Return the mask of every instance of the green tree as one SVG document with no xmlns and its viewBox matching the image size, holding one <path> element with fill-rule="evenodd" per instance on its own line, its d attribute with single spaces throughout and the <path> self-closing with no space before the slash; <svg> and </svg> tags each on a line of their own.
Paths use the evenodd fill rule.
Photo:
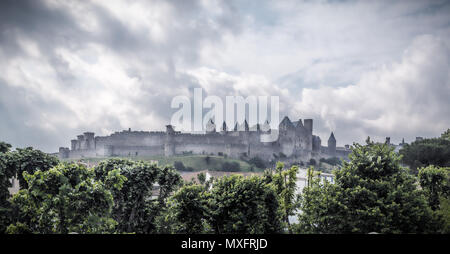
<svg viewBox="0 0 450 254">
<path fill-rule="evenodd" d="M 240 164 L 237 162 L 223 162 L 222 166 L 222 170 L 224 171 L 235 172 L 240 171 Z"/>
<path fill-rule="evenodd" d="M 327 181 L 321 181 L 319 177 L 310 174 L 308 183 L 303 190 L 303 193 L 300 197 L 300 201 L 302 213 L 299 216 L 299 223 L 294 227 L 298 233 L 325 233 L 329 234 L 334 233 L 345 233 L 352 232 L 352 227 L 347 224 L 352 223 L 346 219 L 348 209 L 342 200 L 343 198 L 343 193 L 341 188 L 337 185 L 331 184 Z"/>
<path fill-rule="evenodd" d="M 291 227 L 289 220 L 289 216 L 294 215 L 297 208 L 299 208 L 299 203 L 298 196 L 294 193 L 296 193 L 296 188 L 297 174 L 299 169 L 298 166 L 293 166 L 289 169 L 284 169 L 284 163 L 278 162 L 276 166 L 275 173 L 271 177 L 265 179 L 271 179 L 267 182 L 271 182 L 275 187 L 276 192 L 279 198 L 281 208 L 282 212 L 283 221 L 286 223 L 289 233 L 293 233 Z"/>
<path fill-rule="evenodd" d="M 450 166 L 450 139 L 438 138 L 431 139 L 427 139 L 416 141 L 411 144 L 406 144 L 399 152 L 402 156 L 402 162 L 407 165 L 412 169 L 413 173 L 417 174 L 420 167 L 425 167 L 431 165 L 443 167 L 447 167 Z"/>
<path fill-rule="evenodd" d="M 364 146 L 355 144 L 349 157 L 351 161 L 343 163 L 342 169 L 334 172 L 336 177 L 334 185 L 316 178 L 312 185 L 304 188 L 301 203 L 302 212 L 299 216 L 299 231 L 306 233 L 367 233 L 375 231 L 381 233 L 412 233 L 435 232 L 436 224 L 422 190 L 418 189 L 415 177 L 408 173 L 407 169 L 400 167 L 400 157 L 395 153 L 394 149 L 384 144 L 375 144 L 370 142 Z"/>
<path fill-rule="evenodd" d="M 8 152 L 9 147 L 12 147 L 8 144 L 6 144 L 2 142 L 0 146 L 3 147 L 0 152 L 0 207 L 4 207 L 8 205 L 8 199 L 10 198 L 10 194 L 8 188 L 12 187 L 11 179 L 16 176 L 16 168 L 10 166 L 11 156 L 10 152 Z"/>
<path fill-rule="evenodd" d="M 444 168 L 436 167 L 431 165 L 427 167 L 419 169 L 419 181 L 422 188 L 425 192 L 425 194 L 428 199 L 429 204 L 432 209 L 435 210 L 439 209 L 441 197 L 449 198 L 450 194 L 450 168 Z"/>
<path fill-rule="evenodd" d="M 253 165 L 258 168 L 263 169 L 266 167 L 266 163 L 261 158 L 257 156 L 253 157 L 253 158 L 249 160 L 249 163 Z"/>
<path fill-rule="evenodd" d="M 6 228 L 11 222 L 11 208 L 9 200 L 10 196 L 9 188 L 13 187 L 12 186 L 11 180 L 16 174 L 16 168 L 9 166 L 10 157 L 11 157 L 9 150 L 12 146 L 3 142 L 0 142 L 0 233 L 5 232 Z"/>
<path fill-rule="evenodd" d="M 162 168 L 150 163 L 142 161 L 135 162 L 123 159 L 110 159 L 100 163 L 95 168 L 96 175 L 98 179 L 103 180 L 111 171 L 116 170 L 127 179 L 122 188 L 113 192 L 114 199 L 113 218 L 119 223 L 118 228 L 120 232 L 155 233 L 158 227 L 157 222 L 157 218 L 165 208 L 165 202 L 170 193 L 181 183 L 181 178 L 174 168 L 167 166 Z M 153 192 L 159 188 L 159 194 L 153 197 Z"/>
<path fill-rule="evenodd" d="M 57 165 L 59 162 L 58 158 L 47 154 L 39 150 L 36 150 L 31 147 L 28 147 L 23 149 L 19 148 L 12 152 L 11 151 L 7 161 L 7 166 L 12 168 L 16 171 L 19 184 L 21 189 L 27 189 L 27 183 L 23 177 L 23 173 L 26 172 L 29 174 L 32 174 L 38 170 L 45 171 Z"/>
<path fill-rule="evenodd" d="M 435 211 L 436 215 L 441 221 L 441 232 L 445 234 L 450 234 L 450 198 L 441 197 L 440 200 L 440 205 L 439 209 Z"/>
<path fill-rule="evenodd" d="M 207 220 L 209 213 L 208 203 L 209 195 L 208 190 L 202 185 L 192 184 L 181 187 L 169 200 L 169 207 L 166 214 L 166 220 L 168 220 L 170 225 L 170 233 L 197 234 L 209 232 L 209 226 Z"/>
<path fill-rule="evenodd" d="M 197 176 L 197 178 L 200 184 L 203 185 L 206 183 L 206 175 L 203 171 L 201 174 L 200 172 Z"/>
<path fill-rule="evenodd" d="M 332 157 L 330 158 L 326 158 L 328 159 L 322 158 L 318 161 L 323 162 L 324 162 L 334 166 L 341 165 L 342 163 L 341 159 L 340 159 L 336 157 Z"/>
<path fill-rule="evenodd" d="M 254 176 L 247 178 L 236 175 L 222 177 L 215 181 L 210 192 L 209 206 L 210 214 L 208 218 L 210 224 L 213 232 L 222 234 L 227 233 L 256 234 L 278 233 L 282 231 L 282 216 L 277 195 L 274 186 L 266 182 L 262 177 Z"/>
<path fill-rule="evenodd" d="M 419 170 L 419 181 L 421 186 L 424 191 L 429 203 L 430 207 L 434 210 L 434 214 L 439 222 L 439 225 L 441 225 L 441 233 L 450 233 L 450 168 L 441 168 L 433 166 L 428 166 Z"/>
<path fill-rule="evenodd" d="M 0 142 L 0 153 L 5 153 L 9 152 L 9 151 L 12 146 L 9 144 L 4 142 Z"/>
<path fill-rule="evenodd" d="M 113 205 L 113 199 L 111 191 L 103 182 L 95 180 L 95 174 L 93 169 L 89 169 L 82 165 L 76 164 L 60 164 L 46 171 L 38 170 L 31 175 L 25 171 L 23 175 L 28 188 L 20 190 L 18 194 L 14 195 L 12 199 L 16 221 L 8 227 L 7 233 L 22 233 L 26 232 L 37 233 L 61 233 L 63 234 L 72 232 L 81 233 L 111 233 L 115 231 L 116 222 L 111 217 L 111 212 Z M 124 178 L 114 170 L 104 179 L 118 188 L 122 185 Z"/>
<path fill-rule="evenodd" d="M 441 138 L 444 139 L 449 140 L 450 142 L 450 128 L 448 129 L 443 133 L 441 134 Z"/>
<path fill-rule="evenodd" d="M 4 232 L 6 228 L 11 222 L 11 208 L 9 199 L 10 195 L 8 188 L 12 188 L 11 179 L 17 177 L 21 188 L 27 188 L 27 184 L 23 177 L 24 172 L 31 174 L 38 170 L 47 170 L 58 164 L 58 160 L 56 157 L 50 156 L 38 150 L 34 150 L 30 147 L 23 149 L 18 148 L 14 151 L 10 151 L 11 145 L 0 141 L 0 220 L 1 218 L 0 227 L 0 232 Z"/>
<path fill-rule="evenodd" d="M 178 170 L 179 171 L 186 171 L 186 167 L 184 166 L 183 162 L 179 161 L 175 161 L 174 164 L 174 168 Z"/>
</svg>

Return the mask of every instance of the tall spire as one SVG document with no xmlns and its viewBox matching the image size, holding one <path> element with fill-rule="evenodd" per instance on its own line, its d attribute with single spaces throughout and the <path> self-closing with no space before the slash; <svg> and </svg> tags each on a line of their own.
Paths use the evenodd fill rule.
<svg viewBox="0 0 450 254">
<path fill-rule="evenodd" d="M 328 154 L 334 156 L 335 156 L 336 152 L 336 140 L 334 136 L 334 134 L 332 131 L 331 134 L 328 140 Z"/>
<path fill-rule="evenodd" d="M 331 132 L 331 134 L 329 138 L 329 140 L 337 141 L 336 140 L 333 132 Z"/>
<path fill-rule="evenodd" d="M 215 132 L 216 130 L 216 125 L 215 125 L 213 120 L 211 119 L 213 118 L 211 118 L 206 125 L 206 132 L 208 133 Z"/>
<path fill-rule="evenodd" d="M 227 130 L 226 122 L 224 120 L 222 127 L 221 131 L 222 130 L 224 132 L 228 131 Z"/>
<path fill-rule="evenodd" d="M 244 120 L 244 129 L 245 131 L 249 131 L 249 126 L 246 120 Z"/>
</svg>

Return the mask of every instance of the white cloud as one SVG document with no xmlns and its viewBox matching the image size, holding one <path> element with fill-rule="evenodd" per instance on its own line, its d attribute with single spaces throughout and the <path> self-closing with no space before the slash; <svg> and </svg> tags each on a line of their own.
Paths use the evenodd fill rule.
<svg viewBox="0 0 450 254">
<path fill-rule="evenodd" d="M 314 113 L 326 123 L 328 130 L 322 129 L 322 136 L 328 131 L 334 131 L 341 136 L 341 143 L 356 140 L 360 142 L 368 135 L 378 138 L 393 135 L 399 141 L 403 135 L 410 141 L 416 136 L 436 136 L 450 126 L 448 100 L 450 96 L 450 50 L 448 46 L 443 40 L 431 35 L 425 35 L 416 38 L 410 47 L 405 50 L 401 61 L 386 65 L 379 69 L 364 73 L 356 84 L 338 88 L 326 87 L 304 89 L 302 93 L 302 100 L 296 104 L 297 109 Z"/>
<path fill-rule="evenodd" d="M 448 13 L 450 5 L 440 1 L 351 1 L 272 1 L 268 2 L 216 1 L 46 1 L 44 5 L 41 1 L 18 1 L 10 6 L 0 6 L 0 117 L 8 120 L 0 123 L 0 138 L 19 146 L 32 145 L 48 151 L 54 151 L 81 132 L 89 130 L 102 135 L 125 128 L 149 130 L 162 129 L 171 117 L 170 100 L 178 94 L 191 95 L 193 87 L 203 87 L 208 94 L 223 97 L 227 95 L 280 95 L 281 115 L 286 114 L 293 118 L 315 118 L 314 127 L 324 140 L 333 129 L 340 145 L 362 140 L 368 135 L 379 137 L 392 136 L 394 142 L 404 135 L 411 140 L 416 136 L 437 136 L 444 129 L 449 127 L 449 58 L 448 53 L 450 34 Z"/>
</svg>

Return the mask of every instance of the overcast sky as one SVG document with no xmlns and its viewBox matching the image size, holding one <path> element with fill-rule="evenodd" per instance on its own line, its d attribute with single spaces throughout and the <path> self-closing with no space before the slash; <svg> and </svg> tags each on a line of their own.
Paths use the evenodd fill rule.
<svg viewBox="0 0 450 254">
<path fill-rule="evenodd" d="M 389 135 L 392 142 L 413 141 L 416 136 L 436 137 L 450 126 L 450 1 L 244 1 L 165 1 L 117 1 L 107 0 L 85 1 L 1 0 L 0 5 L 0 138 L 16 147 L 32 146 L 53 153 L 61 146 L 70 147 L 70 140 L 85 131 L 92 131 L 99 135 L 108 135 L 115 131 L 131 128 L 135 130 L 163 130 L 176 110 L 169 108 L 172 97 L 179 95 L 192 95 L 193 87 L 202 87 L 206 94 L 219 96 L 234 95 L 280 95 L 281 115 L 287 115 L 293 120 L 314 118 L 314 132 L 325 143 L 333 130 L 339 146 L 364 141 L 367 136 L 380 141 Z"/>
</svg>

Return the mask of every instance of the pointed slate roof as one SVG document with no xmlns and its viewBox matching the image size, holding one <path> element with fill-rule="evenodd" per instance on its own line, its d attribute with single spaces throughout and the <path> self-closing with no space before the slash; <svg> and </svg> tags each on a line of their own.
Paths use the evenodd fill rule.
<svg viewBox="0 0 450 254">
<path fill-rule="evenodd" d="M 280 126 L 290 127 L 294 127 L 292 123 L 288 117 L 286 116 L 285 116 L 279 125 Z"/>
<path fill-rule="evenodd" d="M 290 117 L 285 116 L 282 121 L 281 123 L 284 124 L 292 124 L 292 123 L 289 118 Z"/>
<path fill-rule="evenodd" d="M 222 127 L 222 131 L 227 131 L 227 128 L 226 123 L 224 120 Z"/>
<path fill-rule="evenodd" d="M 244 129 L 245 131 L 249 131 L 249 126 L 246 120 L 244 120 Z"/>
<path fill-rule="evenodd" d="M 333 140 L 336 141 L 335 136 L 334 138 L 334 134 L 332 131 L 331 134 L 329 138 L 329 140 Z"/>
</svg>

